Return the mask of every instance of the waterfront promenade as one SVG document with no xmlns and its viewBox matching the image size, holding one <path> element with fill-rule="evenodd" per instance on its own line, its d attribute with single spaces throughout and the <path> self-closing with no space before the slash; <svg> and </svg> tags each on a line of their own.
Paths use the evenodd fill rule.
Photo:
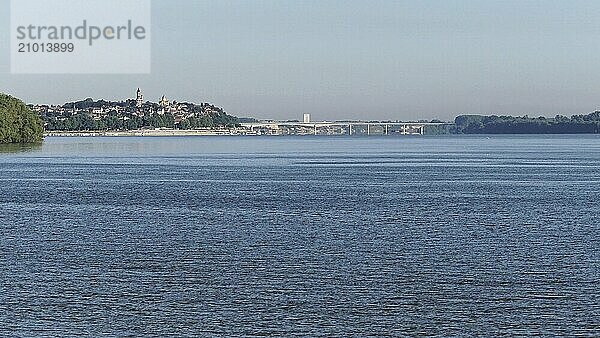
<svg viewBox="0 0 600 338">
<path fill-rule="evenodd" d="M 47 132 L 43 135 L 47 137 L 128 137 L 151 136 L 223 136 L 244 135 L 239 133 L 237 128 L 232 128 L 230 129 L 217 129 L 195 130 L 162 129 L 152 130 L 153 129 L 143 130 L 117 131 L 57 131 Z"/>
</svg>

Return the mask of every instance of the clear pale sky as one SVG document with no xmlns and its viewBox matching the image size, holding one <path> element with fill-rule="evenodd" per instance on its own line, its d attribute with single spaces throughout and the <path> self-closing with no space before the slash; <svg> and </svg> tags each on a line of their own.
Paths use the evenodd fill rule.
<svg viewBox="0 0 600 338">
<path fill-rule="evenodd" d="M 0 0 L 0 91 L 10 93 L 29 103 L 58 103 L 88 97 L 119 100 L 134 96 L 136 87 L 141 87 L 147 99 L 157 101 L 163 93 L 170 99 L 213 103 L 236 115 L 278 119 L 301 118 L 301 113 L 313 113 L 313 119 L 378 119 L 451 118 L 460 113 L 493 113 L 541 115 L 584 113 L 600 108 L 600 1 L 505 0 L 501 1 L 420 0 L 398 1 L 312 1 L 252 1 L 153 0 L 152 75 L 10 75 L 9 54 L 9 0 Z"/>
</svg>

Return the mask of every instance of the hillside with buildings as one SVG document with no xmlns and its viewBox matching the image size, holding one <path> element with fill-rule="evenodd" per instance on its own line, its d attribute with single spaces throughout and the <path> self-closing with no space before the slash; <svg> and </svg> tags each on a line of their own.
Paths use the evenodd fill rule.
<svg viewBox="0 0 600 338">
<path fill-rule="evenodd" d="M 62 105 L 32 105 L 28 107 L 42 117 L 46 131 L 92 131 L 115 130 L 130 130 L 162 128 L 177 129 L 189 129 L 223 127 L 233 127 L 239 123 L 237 118 L 226 113 L 220 108 L 208 103 L 194 103 L 170 101 L 163 96 L 158 102 L 145 101 L 142 92 L 138 88 L 136 98 L 117 102 L 102 100 L 94 100 L 90 98 L 81 101 L 66 103 Z"/>
</svg>

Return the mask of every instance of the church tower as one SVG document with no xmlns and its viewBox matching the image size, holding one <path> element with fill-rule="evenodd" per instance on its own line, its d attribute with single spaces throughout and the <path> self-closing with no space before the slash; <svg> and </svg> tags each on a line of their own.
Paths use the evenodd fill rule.
<svg viewBox="0 0 600 338">
<path fill-rule="evenodd" d="M 136 98 L 136 107 L 141 108 L 143 104 L 143 96 L 140 88 L 137 89 Z"/>
<path fill-rule="evenodd" d="M 163 95 L 160 100 L 159 103 L 160 106 L 164 108 L 168 107 L 169 106 L 169 102 L 164 95 Z"/>
<path fill-rule="evenodd" d="M 159 106 L 161 107 L 161 111 L 160 109 L 159 114 L 164 115 L 169 109 L 169 102 L 164 95 L 163 95 L 159 101 Z"/>
</svg>

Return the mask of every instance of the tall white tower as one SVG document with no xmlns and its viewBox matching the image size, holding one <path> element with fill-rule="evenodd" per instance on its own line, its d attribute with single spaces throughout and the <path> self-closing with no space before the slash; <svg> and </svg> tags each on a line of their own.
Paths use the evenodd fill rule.
<svg viewBox="0 0 600 338">
<path fill-rule="evenodd" d="M 304 114 L 303 117 L 303 122 L 306 123 L 310 123 L 311 119 L 311 115 L 309 114 Z"/>
</svg>

